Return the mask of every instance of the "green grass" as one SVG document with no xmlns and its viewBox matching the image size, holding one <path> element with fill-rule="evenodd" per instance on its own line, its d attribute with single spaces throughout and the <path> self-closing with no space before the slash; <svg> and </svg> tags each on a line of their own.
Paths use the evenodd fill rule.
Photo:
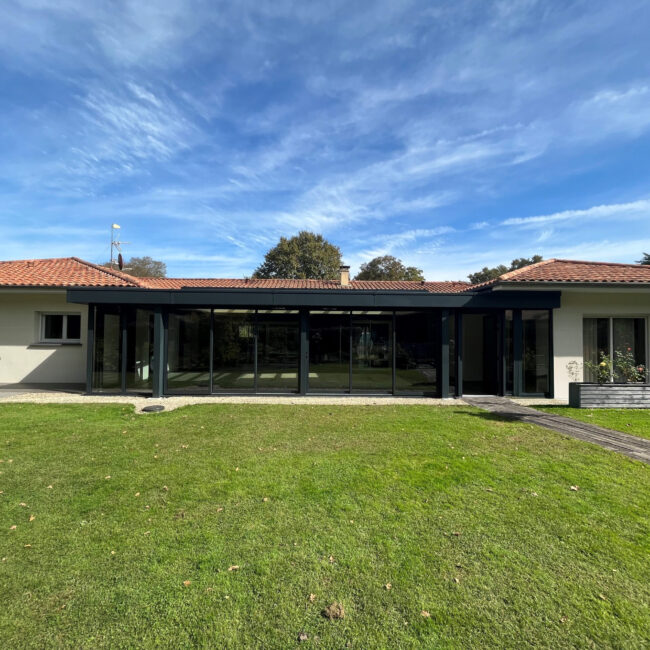
<svg viewBox="0 0 650 650">
<path fill-rule="evenodd" d="M 544 406 L 534 407 L 545 412 L 573 418 L 585 422 L 639 436 L 650 439 L 650 409 L 580 409 L 563 406 L 548 407 Z"/>
<path fill-rule="evenodd" d="M 146 648 L 153 647 L 270 648 L 523 648 L 647 647 L 650 642 L 650 494 L 647 465 L 527 424 L 507 422 L 469 407 L 375 406 L 204 405 L 141 417 L 125 406 L 0 405 L 0 637 L 3 647 Z M 344 620 L 327 621 L 320 612 L 336 600 L 346 608 Z M 298 643 L 301 631 L 310 639 Z"/>
</svg>

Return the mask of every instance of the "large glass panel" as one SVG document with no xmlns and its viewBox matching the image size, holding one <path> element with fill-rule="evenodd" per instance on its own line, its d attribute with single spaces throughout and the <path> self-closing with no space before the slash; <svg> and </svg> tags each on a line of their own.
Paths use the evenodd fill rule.
<svg viewBox="0 0 650 650">
<path fill-rule="evenodd" d="M 549 312 L 545 310 L 522 310 L 523 339 L 523 392 L 528 393 L 538 393 L 545 394 L 549 392 L 550 379 L 549 375 L 550 365 L 550 345 Z"/>
<path fill-rule="evenodd" d="M 349 331 L 350 317 L 349 312 L 338 312 L 311 312 L 309 319 L 309 390 L 323 392 L 349 392 L 350 372 L 350 346 Z"/>
<path fill-rule="evenodd" d="M 238 310 L 214 310 L 213 358 L 213 390 L 245 391 L 254 389 L 255 329 L 254 322 L 255 316 L 254 311 Z"/>
<path fill-rule="evenodd" d="M 396 383 L 395 390 L 399 393 L 416 394 L 435 393 L 437 389 L 437 349 L 440 344 L 439 339 L 440 335 L 439 318 L 430 312 L 396 312 L 395 330 L 396 346 Z"/>
<path fill-rule="evenodd" d="M 454 313 L 449 314 L 448 320 L 449 342 L 448 346 L 449 358 L 449 395 L 452 396 L 456 394 L 457 359 L 456 356 L 456 318 Z"/>
<path fill-rule="evenodd" d="M 96 310 L 95 325 L 93 376 L 92 383 L 94 391 L 103 392 L 121 392 L 121 334 L 119 309 L 115 307 L 108 307 L 98 306 Z"/>
<path fill-rule="evenodd" d="M 299 313 L 295 311 L 279 312 L 281 311 L 265 312 L 259 311 L 257 318 L 258 342 L 257 362 L 258 372 L 257 384 L 259 391 L 272 392 L 297 392 L 299 388 L 299 350 L 300 346 L 299 327 Z"/>
<path fill-rule="evenodd" d="M 505 383 L 505 390 L 506 394 L 513 394 L 514 363 L 514 343 L 513 320 L 513 310 L 505 310 L 505 339 L 504 343 Z"/>
<path fill-rule="evenodd" d="M 127 390 L 142 392 L 152 392 L 152 368 L 153 346 L 154 315 L 151 310 L 137 309 L 130 309 L 127 317 L 126 384 Z"/>
<path fill-rule="evenodd" d="M 613 318 L 613 342 L 614 352 L 620 352 L 624 354 L 629 351 L 634 358 L 634 362 L 637 367 L 646 364 L 645 318 Z M 615 364 L 614 371 L 617 376 L 617 380 L 622 379 Z M 616 353 L 612 358 L 616 359 Z"/>
<path fill-rule="evenodd" d="M 610 318 L 583 318 L 583 361 L 595 364 L 599 363 L 602 355 L 610 355 L 610 334 L 609 330 L 610 322 Z M 584 381 L 589 382 L 597 382 L 596 373 L 585 365 L 583 365 L 583 373 Z"/>
<path fill-rule="evenodd" d="M 392 313 L 367 312 L 353 314 L 352 321 L 352 391 L 357 392 L 367 392 L 380 393 L 392 391 Z"/>
<path fill-rule="evenodd" d="M 211 316 L 209 308 L 204 310 L 176 310 L 169 313 L 168 322 L 167 367 L 167 393 L 202 393 L 209 392 L 210 379 L 209 374 L 209 361 L 210 325 Z"/>
</svg>

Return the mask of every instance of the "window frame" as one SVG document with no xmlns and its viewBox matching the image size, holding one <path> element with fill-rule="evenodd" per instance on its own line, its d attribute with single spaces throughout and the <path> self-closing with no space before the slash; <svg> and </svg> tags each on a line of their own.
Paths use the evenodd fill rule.
<svg viewBox="0 0 650 650">
<path fill-rule="evenodd" d="M 46 344 L 82 344 L 81 336 L 82 326 L 82 316 L 81 312 L 40 312 L 39 342 Z M 48 338 L 45 336 L 46 328 L 46 320 L 48 316 L 61 316 L 63 320 L 62 323 L 62 338 Z M 68 316 L 75 316 L 79 317 L 79 338 L 68 338 Z"/>
<path fill-rule="evenodd" d="M 643 328 L 645 340 L 645 355 L 644 364 L 646 368 L 650 367 L 650 317 L 644 314 L 610 314 L 606 315 L 602 314 L 582 314 L 582 361 L 583 365 L 582 370 L 582 381 L 587 382 L 585 375 L 584 338 L 584 321 L 587 319 L 606 319 L 608 322 L 608 355 L 613 361 L 614 347 L 614 320 L 621 319 L 628 319 L 630 320 L 641 319 L 645 322 Z M 614 369 L 612 364 L 609 381 L 614 382 Z"/>
</svg>

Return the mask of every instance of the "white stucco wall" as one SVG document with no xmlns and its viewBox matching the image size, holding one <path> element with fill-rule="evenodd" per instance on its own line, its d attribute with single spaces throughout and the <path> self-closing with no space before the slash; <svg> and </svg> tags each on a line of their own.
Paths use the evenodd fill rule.
<svg viewBox="0 0 650 650">
<path fill-rule="evenodd" d="M 606 317 L 617 316 L 646 318 L 646 347 L 650 349 L 650 333 L 647 326 L 650 321 L 650 291 L 631 289 L 597 290 L 570 290 L 562 290 L 561 307 L 555 310 L 553 316 L 554 376 L 555 398 L 568 399 L 568 382 L 576 380 L 571 378 L 567 366 L 572 361 L 577 362 L 580 373 L 579 381 L 582 381 L 583 341 L 583 327 L 582 318 L 587 317 Z"/>
<path fill-rule="evenodd" d="M 32 290 L 22 292 L 4 291 L 0 293 L 0 384 L 29 383 L 85 383 L 86 369 L 87 307 L 83 305 L 67 304 L 65 292 L 49 292 Z M 81 314 L 81 344 L 39 344 L 40 330 L 40 316 L 42 312 Z"/>
</svg>

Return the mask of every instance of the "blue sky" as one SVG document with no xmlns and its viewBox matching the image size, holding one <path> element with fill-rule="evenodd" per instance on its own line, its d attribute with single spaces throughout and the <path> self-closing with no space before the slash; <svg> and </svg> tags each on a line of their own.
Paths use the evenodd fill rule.
<svg viewBox="0 0 650 650">
<path fill-rule="evenodd" d="M 598 0 L 306 1 L 56 0 L 10 0 L 4 6 L 0 45 L 0 217 L 4 259 L 76 255 L 99 263 L 108 259 L 111 222 L 121 224 L 126 256 L 150 255 L 167 263 L 169 276 L 241 277 L 250 274 L 277 239 L 308 229 L 318 232 L 340 247 L 351 269 L 379 254 L 391 254 L 424 269 L 427 279 L 461 279 L 470 271 L 538 253 L 546 257 L 631 262 L 650 249 L 650 7 L 648 0 L 605 1 Z"/>
</svg>

